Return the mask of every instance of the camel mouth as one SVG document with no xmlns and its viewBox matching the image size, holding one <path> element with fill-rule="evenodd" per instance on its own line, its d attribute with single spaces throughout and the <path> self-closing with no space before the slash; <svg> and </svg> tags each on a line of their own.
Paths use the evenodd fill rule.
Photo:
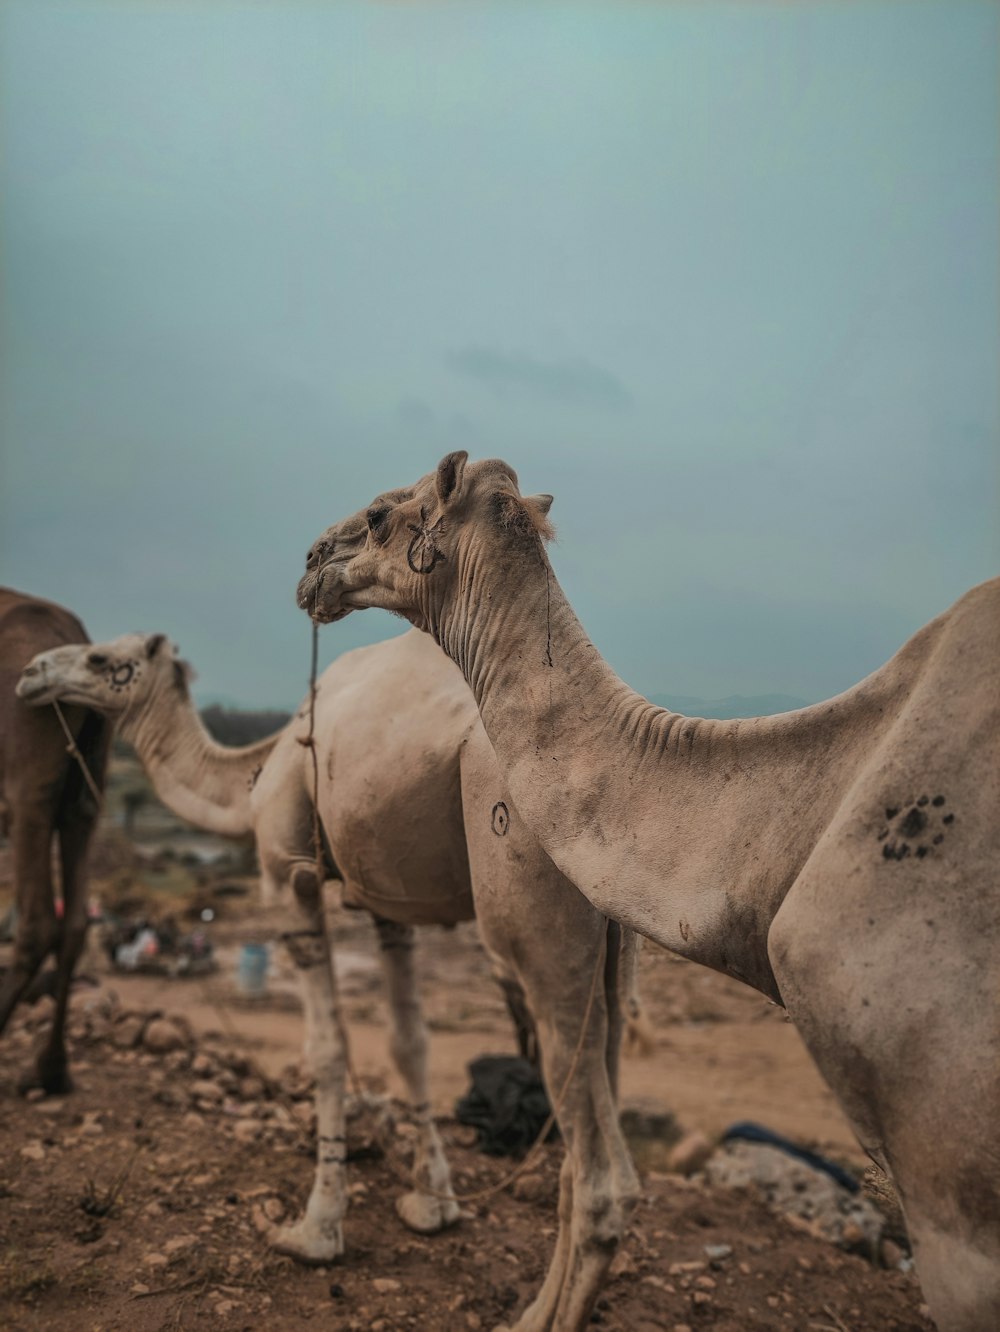
<svg viewBox="0 0 1000 1332">
<path fill-rule="evenodd" d="M 47 681 L 44 675 L 33 673 L 29 674 L 22 674 L 15 687 L 15 694 L 23 702 L 36 706 L 48 703 L 54 700 L 57 695 L 56 691 Z"/>
<path fill-rule="evenodd" d="M 327 577 L 341 561 L 331 558 L 318 569 L 307 571 L 299 581 L 296 597 L 299 608 L 303 610 L 317 623 L 328 624 L 334 623 L 346 617 L 352 608 L 344 605 L 340 588 L 336 580 Z"/>
</svg>

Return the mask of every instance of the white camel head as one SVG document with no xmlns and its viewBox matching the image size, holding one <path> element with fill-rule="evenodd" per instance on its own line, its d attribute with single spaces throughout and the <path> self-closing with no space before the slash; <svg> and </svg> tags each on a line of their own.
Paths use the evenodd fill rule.
<svg viewBox="0 0 1000 1332">
<path fill-rule="evenodd" d="M 166 686 L 185 692 L 192 673 L 188 664 L 178 659 L 174 646 L 163 633 L 146 634 L 132 633 L 106 643 L 61 646 L 38 654 L 24 668 L 16 687 L 18 697 L 34 706 L 59 701 L 87 706 L 107 716 L 121 716 L 143 705 L 155 693 Z"/>
<path fill-rule="evenodd" d="M 550 495 L 522 496 L 514 469 L 498 459 L 468 464 L 465 451 L 448 454 L 435 470 L 414 485 L 380 494 L 367 508 L 327 529 L 308 552 L 306 572 L 298 586 L 298 605 L 318 621 L 334 622 L 354 610 L 377 606 L 399 613 L 423 629 L 434 624 L 449 598 L 475 560 L 477 545 L 486 539 L 510 546 L 550 539 L 553 534 L 547 515 L 553 499 Z"/>
</svg>

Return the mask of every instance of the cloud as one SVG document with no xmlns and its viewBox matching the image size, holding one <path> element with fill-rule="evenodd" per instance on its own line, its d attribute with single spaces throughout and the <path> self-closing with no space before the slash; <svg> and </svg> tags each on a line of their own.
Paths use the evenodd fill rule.
<svg viewBox="0 0 1000 1332">
<path fill-rule="evenodd" d="M 530 395 L 607 410 L 621 410 L 632 406 L 632 396 L 621 381 L 612 373 L 581 358 L 559 361 L 540 361 L 522 353 L 509 353 L 482 346 L 470 346 L 450 354 L 448 362 L 457 373 L 476 379 L 503 394 L 520 391 Z"/>
</svg>

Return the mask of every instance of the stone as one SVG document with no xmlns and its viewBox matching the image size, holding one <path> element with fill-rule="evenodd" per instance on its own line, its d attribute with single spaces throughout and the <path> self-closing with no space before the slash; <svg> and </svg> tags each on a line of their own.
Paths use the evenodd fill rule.
<svg viewBox="0 0 1000 1332">
<path fill-rule="evenodd" d="M 160 1018 L 150 1022 L 143 1033 L 143 1044 L 147 1050 L 155 1054 L 166 1054 L 183 1048 L 185 1044 L 185 1038 L 178 1028 L 169 1020 Z"/>
<path fill-rule="evenodd" d="M 115 1047 L 124 1050 L 130 1050 L 136 1047 L 142 1037 L 145 1024 L 145 1020 L 142 1016 L 134 1014 L 126 1014 L 116 1023 L 112 1033 L 112 1042 Z"/>
<path fill-rule="evenodd" d="M 401 1283 L 397 1280 L 390 1278 L 375 1278 L 372 1282 L 372 1287 L 378 1294 L 389 1294 L 399 1292 L 402 1288 Z"/>
<path fill-rule="evenodd" d="M 168 1255 L 173 1255 L 194 1248 L 199 1242 L 196 1236 L 188 1234 L 182 1234 L 167 1241 L 164 1246 L 164 1252 Z"/>
<path fill-rule="evenodd" d="M 149 1293 L 151 1288 L 143 1282 L 134 1282 L 130 1289 L 130 1293 L 140 1295 L 144 1295 Z"/>
<path fill-rule="evenodd" d="M 521 1175 L 515 1180 L 512 1186 L 513 1196 L 520 1201 L 531 1202 L 545 1202 L 551 1198 L 553 1191 L 553 1187 L 541 1174 L 532 1172 Z"/>
<path fill-rule="evenodd" d="M 265 1084 L 259 1077 L 249 1076 L 241 1080 L 238 1088 L 240 1097 L 244 1100 L 255 1100 L 261 1098 L 266 1092 Z"/>
<path fill-rule="evenodd" d="M 165 1254 L 157 1252 L 151 1252 L 144 1255 L 142 1261 L 145 1266 L 155 1270 L 166 1268 L 169 1263 L 169 1259 Z"/>
<path fill-rule="evenodd" d="M 200 1079 L 193 1082 L 190 1089 L 192 1095 L 201 1100 L 214 1104 L 221 1104 L 224 1095 L 223 1090 L 216 1082 L 208 1079 Z"/>
<path fill-rule="evenodd" d="M 45 1156 L 45 1149 L 43 1145 L 40 1141 L 35 1141 L 26 1145 L 20 1149 L 20 1154 L 25 1160 L 39 1161 L 43 1160 Z"/>
<path fill-rule="evenodd" d="M 890 1269 L 898 1269 L 906 1263 L 907 1255 L 900 1245 L 888 1238 L 883 1238 L 880 1247 L 880 1255 L 883 1266 Z"/>
<path fill-rule="evenodd" d="M 713 1152 L 713 1143 L 701 1130 L 694 1130 L 685 1134 L 672 1148 L 667 1159 L 668 1169 L 683 1175 L 692 1174 L 704 1166 Z"/>
<path fill-rule="evenodd" d="M 260 1136 L 264 1126 L 261 1121 L 249 1118 L 237 1120 L 233 1126 L 233 1135 L 238 1142 L 249 1143 L 257 1140 Z"/>
<path fill-rule="evenodd" d="M 217 1071 L 217 1066 L 215 1061 L 208 1055 L 202 1052 L 198 1052 L 193 1058 L 190 1065 L 191 1072 L 197 1077 L 204 1078 L 209 1076 Z"/>
</svg>

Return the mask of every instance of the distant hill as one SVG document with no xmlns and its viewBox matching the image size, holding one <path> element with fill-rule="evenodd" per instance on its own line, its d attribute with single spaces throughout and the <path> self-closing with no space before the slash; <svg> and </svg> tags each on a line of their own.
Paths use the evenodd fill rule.
<svg viewBox="0 0 1000 1332">
<path fill-rule="evenodd" d="M 722 699 L 708 700 L 699 697 L 674 694 L 655 694 L 650 696 L 650 701 L 659 706 L 688 716 L 719 719 L 747 718 L 791 711 L 808 706 L 808 701 L 792 696 L 777 694 L 750 696 L 733 695 Z"/>
</svg>

